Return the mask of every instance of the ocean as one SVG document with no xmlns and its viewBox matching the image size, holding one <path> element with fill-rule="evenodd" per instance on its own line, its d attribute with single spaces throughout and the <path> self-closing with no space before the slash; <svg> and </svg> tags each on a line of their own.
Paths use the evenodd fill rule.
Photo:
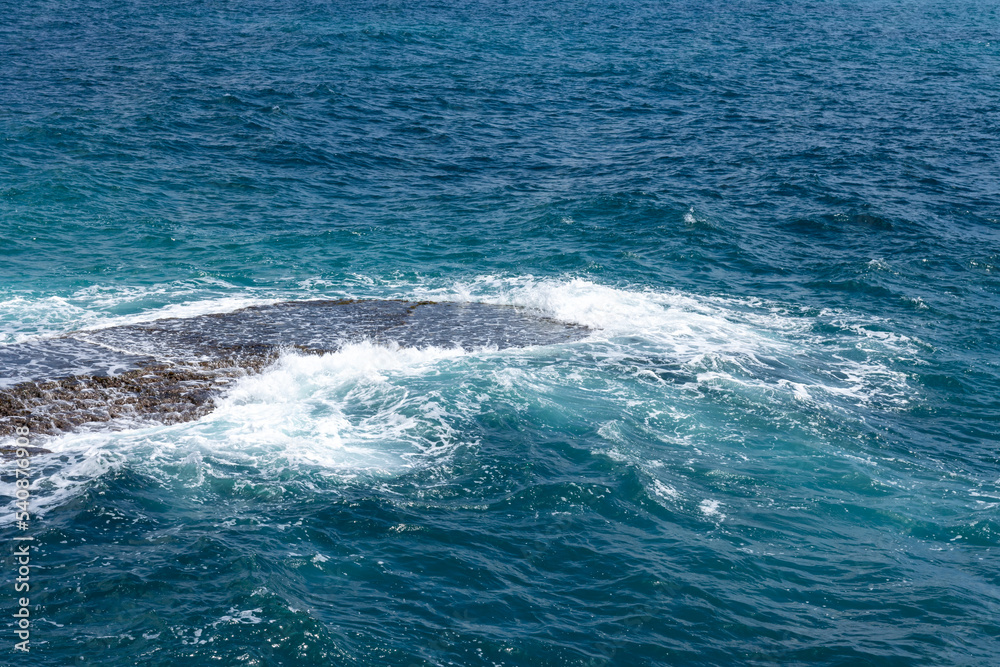
<svg viewBox="0 0 1000 667">
<path fill-rule="evenodd" d="M 0 665 L 335 665 L 339 666 L 998 665 L 1000 654 L 1000 7 L 984 0 L 669 1 L 192 2 L 0 0 L 0 487 L 0 538 L 4 543 Z"/>
</svg>

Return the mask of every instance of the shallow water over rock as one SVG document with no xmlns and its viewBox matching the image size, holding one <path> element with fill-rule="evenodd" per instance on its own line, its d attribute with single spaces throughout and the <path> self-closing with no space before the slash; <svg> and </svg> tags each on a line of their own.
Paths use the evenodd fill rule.
<svg viewBox="0 0 1000 667">
<path fill-rule="evenodd" d="M 194 420 L 212 411 L 216 395 L 235 378 L 259 371 L 277 358 L 283 348 L 310 354 L 333 352 L 348 343 L 365 340 L 404 347 L 506 348 L 559 343 L 581 338 L 588 329 L 537 316 L 513 307 L 474 303 L 411 302 L 391 300 L 292 301 L 228 312 L 83 331 L 47 340 L 0 348 L 0 364 L 7 386 L 0 391 L 0 435 L 10 435 L 15 426 L 29 421 L 34 433 L 56 434 L 87 424 L 105 423 L 112 427 L 135 425 L 136 421 L 172 423 Z"/>
</svg>

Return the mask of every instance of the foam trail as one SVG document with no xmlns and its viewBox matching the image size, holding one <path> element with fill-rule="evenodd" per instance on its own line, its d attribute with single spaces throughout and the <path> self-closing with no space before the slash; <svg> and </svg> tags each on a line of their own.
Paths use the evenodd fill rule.
<svg viewBox="0 0 1000 667">
<path fill-rule="evenodd" d="M 321 356 L 284 353 L 276 364 L 261 374 L 242 379 L 205 422 L 205 428 L 225 428 L 226 442 L 238 442 L 241 449 L 252 450 L 276 446 L 292 460 L 310 462 L 333 469 L 397 469 L 410 465 L 414 456 L 431 453 L 440 454 L 447 450 L 452 430 L 436 411 L 433 402 L 407 388 L 406 381 L 439 372 L 439 365 L 459 360 L 468 354 L 460 349 L 427 348 L 419 349 L 360 342 Z"/>
<path fill-rule="evenodd" d="M 220 463 L 250 467 L 266 485 L 290 469 L 307 476 L 316 472 L 342 480 L 395 474 L 448 460 L 459 448 L 477 444 L 463 440 L 465 421 L 478 419 L 484 407 L 482 395 L 543 396 L 586 386 L 588 394 L 578 396 L 577 419 L 593 409 L 587 401 L 599 393 L 608 412 L 602 434 L 612 445 L 611 453 L 637 463 L 649 478 L 651 492 L 662 499 L 698 498 L 694 490 L 643 461 L 649 454 L 631 450 L 629 431 L 638 428 L 648 439 L 682 447 L 700 447 L 695 422 L 703 422 L 706 391 L 735 404 L 772 408 L 793 418 L 802 409 L 849 412 L 859 405 L 894 410 L 914 398 L 905 376 L 893 368 L 893 358 L 903 353 L 914 358 L 922 353 L 921 343 L 885 330 L 885 323 L 837 312 L 811 312 L 780 304 L 613 287 L 578 279 L 485 276 L 449 285 L 366 285 L 365 289 L 392 298 L 473 301 L 524 308 L 544 317 L 591 327 L 594 331 L 581 339 L 547 347 L 467 350 L 430 346 L 417 349 L 359 341 L 320 356 L 285 352 L 262 373 L 239 379 L 219 402 L 215 411 L 196 422 L 152 427 L 138 422 L 126 433 L 80 433 L 57 437 L 41 444 L 55 453 L 38 459 L 51 468 L 54 486 L 40 502 L 51 507 L 124 461 L 169 483 L 200 484 L 207 476 L 230 475 Z M 227 298 L 178 304 L 120 317 L 117 322 L 147 321 L 162 316 L 224 311 L 274 299 Z M 540 357 L 554 363 L 536 365 Z"/>
<path fill-rule="evenodd" d="M 43 296 L 36 299 L 17 294 L 0 300 L 0 343 L 16 343 L 62 335 L 69 332 L 144 323 L 166 318 L 191 317 L 207 314 L 231 312 L 245 307 L 275 303 L 284 299 L 272 294 L 231 296 L 234 286 L 217 281 L 208 281 L 207 284 L 184 282 L 131 288 L 91 286 L 65 296 Z"/>
<path fill-rule="evenodd" d="M 40 514 L 66 501 L 95 479 L 126 464 L 171 484 L 183 479 L 185 487 L 204 485 L 207 475 L 226 477 L 225 466 L 251 466 L 268 485 L 290 466 L 299 472 L 319 471 L 342 480 L 395 474 L 444 460 L 460 445 L 474 445 L 458 438 L 453 424 L 455 416 L 432 396 L 409 386 L 412 382 L 430 381 L 471 354 L 458 348 L 409 348 L 360 342 L 321 356 L 284 352 L 274 364 L 259 374 L 241 378 L 210 415 L 194 423 L 149 426 L 137 421 L 134 430 L 115 433 L 79 432 L 39 441 L 53 453 L 34 457 L 34 466 L 45 469 L 45 482 L 33 498 L 33 509 Z M 6 508 L 0 511 L 0 526 L 13 518 L 14 487 L 12 483 L 0 485 L 0 496 L 7 496 Z"/>
<path fill-rule="evenodd" d="M 886 322 L 837 311 L 816 312 L 756 299 L 702 297 L 671 291 L 614 288 L 578 278 L 563 280 L 528 276 L 508 277 L 490 275 L 449 285 L 410 289 L 422 298 L 462 301 L 470 300 L 529 309 L 545 317 L 594 328 L 590 342 L 603 341 L 608 358 L 640 355 L 655 365 L 676 364 L 705 383 L 729 383 L 753 386 L 804 400 L 827 402 L 840 400 L 886 407 L 909 405 L 912 395 L 904 374 L 893 369 L 893 359 L 902 356 L 917 358 L 927 349 L 922 342 L 882 330 Z M 836 331 L 816 333 L 824 328 Z"/>
</svg>

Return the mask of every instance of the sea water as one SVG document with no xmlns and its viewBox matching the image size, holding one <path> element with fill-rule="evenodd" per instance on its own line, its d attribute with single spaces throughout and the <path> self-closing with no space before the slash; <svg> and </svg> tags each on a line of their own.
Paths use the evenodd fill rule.
<svg viewBox="0 0 1000 667">
<path fill-rule="evenodd" d="M 262 369 L 227 384 L 206 416 L 176 423 L 96 423 L 30 440 L 51 453 L 32 456 L 31 523 L 25 532 L 15 526 L 15 461 L 2 462 L 2 540 L 31 535 L 30 653 L 15 651 L 15 559 L 6 558 L 0 663 L 12 665 L 846 665 L 994 665 L 1000 661 L 1000 136 L 1000 13 L 994 3 L 966 0 L 763 2 L 281 2 L 3 2 L 0 6 L 0 339 L 7 351 L 55 345 L 66 336 L 294 301 L 358 299 L 508 306 L 520 318 L 574 325 L 584 334 L 571 340 L 503 346 L 446 339 L 405 344 L 358 335 L 322 355 L 286 348 Z M 3 381 L 44 376 L 26 354 Z M 75 359 L 73 373 L 98 372 L 99 360 Z"/>
</svg>

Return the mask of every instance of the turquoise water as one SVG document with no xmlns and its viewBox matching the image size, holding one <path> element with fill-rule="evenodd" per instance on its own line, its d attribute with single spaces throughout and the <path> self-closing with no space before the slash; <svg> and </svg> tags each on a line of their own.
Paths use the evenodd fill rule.
<svg viewBox="0 0 1000 667">
<path fill-rule="evenodd" d="M 33 344 L 72 331 L 215 313 L 290 300 L 355 298 L 486 302 L 591 329 L 580 341 L 512 348 L 400 347 L 359 339 L 323 357 L 287 351 L 271 366 L 230 386 L 209 416 L 181 424 L 87 429 L 33 441 L 53 452 L 36 458 L 31 654 L 14 654 L 13 622 L 3 634 L 2 664 L 211 665 L 993 665 L 1000 661 L 1000 398 L 1000 87 L 1000 11 L 988 2 L 712 2 L 258 3 L 64 3 L 0 1 L 0 343 Z M 15 536 L 13 463 L 3 463 L 3 535 Z M 4 608 L 15 611 L 14 564 L 7 560 Z"/>
</svg>

